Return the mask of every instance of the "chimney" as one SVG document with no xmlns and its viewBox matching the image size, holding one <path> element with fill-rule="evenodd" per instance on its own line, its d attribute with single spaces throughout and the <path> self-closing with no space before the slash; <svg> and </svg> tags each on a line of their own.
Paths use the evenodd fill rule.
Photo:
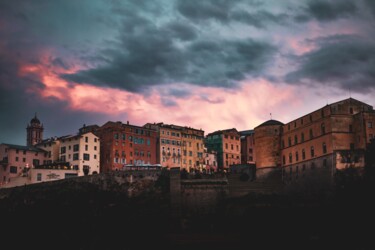
<svg viewBox="0 0 375 250">
<path fill-rule="evenodd" d="M 127 125 L 129 125 L 129 121 L 127 121 Z"/>
</svg>

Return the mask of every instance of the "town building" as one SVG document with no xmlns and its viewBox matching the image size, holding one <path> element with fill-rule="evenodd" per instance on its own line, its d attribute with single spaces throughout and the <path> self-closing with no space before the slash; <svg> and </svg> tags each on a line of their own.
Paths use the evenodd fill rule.
<svg viewBox="0 0 375 250">
<path fill-rule="evenodd" d="M 365 160 L 364 156 L 367 145 L 374 136 L 375 113 L 372 106 L 352 98 L 348 98 L 328 105 L 285 124 L 274 120 L 270 120 L 260 125 L 254 129 L 255 133 L 256 150 L 256 165 L 257 169 L 266 168 L 281 168 L 283 181 L 288 183 L 308 176 L 318 171 L 333 176 L 336 170 L 343 169 L 350 167 L 361 168 L 365 166 Z"/>
<path fill-rule="evenodd" d="M 99 137 L 90 132 L 83 134 L 71 135 L 63 136 L 57 139 L 60 141 L 60 153 L 59 162 L 69 162 L 73 169 L 79 170 L 78 176 L 100 173 L 100 142 Z"/>
<path fill-rule="evenodd" d="M 214 151 L 208 151 L 207 148 L 204 148 L 204 167 L 205 171 L 209 173 L 216 172 L 217 170 L 217 153 Z"/>
<path fill-rule="evenodd" d="M 125 124 L 119 121 L 115 122 L 109 121 L 99 128 L 94 132 L 99 136 L 101 143 L 101 168 L 102 172 L 105 172 L 122 169 L 126 164 L 135 165 L 154 164 L 158 163 L 157 161 L 156 144 L 157 132 L 153 129 L 132 125 L 128 122 Z"/>
<path fill-rule="evenodd" d="M 243 131 L 240 131 L 241 149 L 241 164 L 255 164 L 256 159 L 255 154 L 254 146 L 255 142 L 254 136 L 255 136 L 254 130 L 247 130 Z"/>
<path fill-rule="evenodd" d="M 238 131 L 234 128 L 230 129 L 220 130 L 214 132 L 207 135 L 205 139 L 205 144 L 208 151 L 213 151 L 217 152 L 217 157 L 218 169 L 228 171 L 230 166 L 234 164 L 239 164 L 241 161 L 241 146 L 240 135 Z"/>
<path fill-rule="evenodd" d="M 38 166 L 43 163 L 47 156 L 47 152 L 41 149 L 31 146 L 24 146 L 2 143 L 4 144 L 0 144 L 0 181 L 2 185 L 4 185 L 10 182 L 14 182 L 12 180 L 21 175 L 29 169 Z"/>
<path fill-rule="evenodd" d="M 197 129 L 185 126 L 180 126 L 172 124 L 156 123 L 147 123 L 143 127 L 155 129 L 158 135 L 157 142 L 157 148 L 158 162 L 164 167 L 170 168 L 173 167 L 179 167 L 188 171 L 202 170 L 204 162 L 204 131 L 200 129 Z"/>
</svg>

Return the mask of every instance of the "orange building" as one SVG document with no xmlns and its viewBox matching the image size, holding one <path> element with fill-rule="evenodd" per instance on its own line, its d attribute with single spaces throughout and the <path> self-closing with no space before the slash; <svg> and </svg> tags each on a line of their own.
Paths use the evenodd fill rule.
<svg viewBox="0 0 375 250">
<path fill-rule="evenodd" d="M 101 143 L 101 172 L 107 172 L 112 170 L 121 169 L 127 164 L 137 165 L 148 164 L 157 164 L 156 145 L 157 132 L 154 130 L 129 124 L 129 121 L 125 124 L 121 122 L 115 122 L 109 121 L 99 128 L 94 132 L 99 136 Z"/>
</svg>

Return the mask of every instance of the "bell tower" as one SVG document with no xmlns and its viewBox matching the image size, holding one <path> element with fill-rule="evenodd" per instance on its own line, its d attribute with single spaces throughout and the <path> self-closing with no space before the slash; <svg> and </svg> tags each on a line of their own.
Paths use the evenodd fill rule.
<svg viewBox="0 0 375 250">
<path fill-rule="evenodd" d="M 30 122 L 27 126 L 26 131 L 27 129 L 27 146 L 32 146 L 36 144 L 41 142 L 43 139 L 43 129 L 44 131 L 43 125 L 39 120 L 37 117 L 37 116 L 36 112 L 34 118 L 32 118 Z"/>
</svg>

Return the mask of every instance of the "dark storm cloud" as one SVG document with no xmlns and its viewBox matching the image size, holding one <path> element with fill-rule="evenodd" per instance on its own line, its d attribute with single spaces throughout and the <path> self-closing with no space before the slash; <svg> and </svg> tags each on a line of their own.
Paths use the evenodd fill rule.
<svg viewBox="0 0 375 250">
<path fill-rule="evenodd" d="M 303 11 L 301 11 L 305 13 L 298 14 L 294 19 L 299 22 L 304 22 L 308 21 L 312 18 L 316 19 L 316 20 L 325 22 L 328 21 L 332 21 L 341 18 L 346 18 L 352 16 L 356 14 L 358 9 L 355 2 L 346 0 L 339 1 L 327 0 L 313 0 L 309 1 Z"/>
<path fill-rule="evenodd" d="M 232 19 L 258 28 L 264 28 L 271 23 L 280 25 L 285 23 L 289 18 L 290 17 L 286 14 L 276 14 L 276 15 L 269 12 L 263 10 L 252 13 L 242 10 L 236 10 L 238 11 L 234 11 L 231 15 Z"/>
<path fill-rule="evenodd" d="M 311 52 L 304 54 L 296 59 L 302 64 L 297 70 L 286 75 L 286 80 L 291 83 L 300 83 L 306 80 L 311 80 L 316 83 L 321 84 L 334 84 L 339 86 L 344 89 L 350 89 L 364 93 L 375 87 L 375 44 L 359 37 L 342 35 L 320 38 L 315 41 L 319 48 Z"/>
<path fill-rule="evenodd" d="M 87 83 L 126 89 L 135 92 L 142 92 L 147 86 L 179 82 L 183 82 L 206 86 L 233 87 L 237 81 L 245 79 L 246 75 L 259 75 L 275 50 L 270 44 L 249 39 L 235 40 L 226 40 L 221 38 L 211 39 L 195 39 L 195 30 L 191 25 L 178 23 L 174 26 L 169 23 L 165 26 L 159 27 L 147 18 L 132 13 L 124 19 L 124 32 L 120 37 L 120 44 L 115 54 L 112 50 L 102 51 L 102 57 L 109 58 L 109 63 L 92 69 L 80 71 L 74 74 L 62 75 L 65 79 L 79 83 Z M 181 40 L 187 40 L 194 39 L 183 45 L 179 44 Z M 178 27 L 184 27 L 178 32 L 170 32 Z"/>
<path fill-rule="evenodd" d="M 189 19 L 199 21 L 212 19 L 218 21 L 223 22 L 227 22 L 229 19 L 229 14 L 231 10 L 239 1 L 216 0 L 198 1 L 189 1 L 181 0 L 177 2 L 177 10 L 184 16 Z"/>
<path fill-rule="evenodd" d="M 165 30 L 171 32 L 170 36 L 178 38 L 184 41 L 195 40 L 193 39 L 197 38 L 197 32 L 194 27 L 188 24 L 184 23 L 174 22 L 172 22 L 167 25 L 166 24 Z"/>
<path fill-rule="evenodd" d="M 364 0 L 364 1 L 366 5 L 366 7 L 369 7 L 375 17 L 375 1 L 373 0 Z"/>
</svg>

